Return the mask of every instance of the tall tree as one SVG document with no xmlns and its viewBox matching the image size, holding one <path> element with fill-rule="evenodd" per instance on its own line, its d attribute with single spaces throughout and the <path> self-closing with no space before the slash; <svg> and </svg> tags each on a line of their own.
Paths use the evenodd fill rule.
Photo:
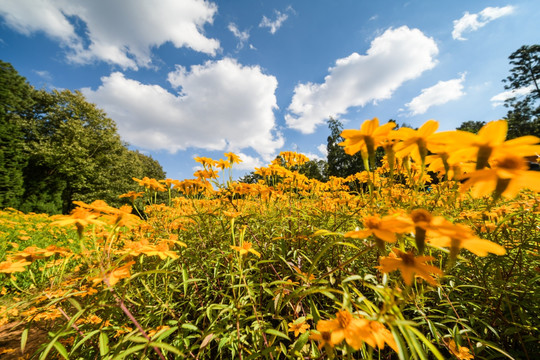
<svg viewBox="0 0 540 360">
<path fill-rule="evenodd" d="M 510 76 L 503 80 L 506 90 L 517 90 L 530 89 L 528 93 L 510 98 L 505 101 L 505 106 L 509 107 L 510 109 L 506 117 L 508 121 L 508 137 L 509 139 L 525 135 L 533 135 L 540 136 L 540 45 L 524 45 L 509 56 L 509 63 L 513 66 L 510 70 Z"/>
<path fill-rule="evenodd" d="M 27 83 L 26 79 L 18 74 L 11 64 L 4 62 L 0 60 L 0 208 L 9 207 L 18 207 L 24 190 L 22 170 L 26 164 L 27 157 L 24 150 L 24 134 L 22 130 L 21 115 L 29 107 L 33 104 L 32 96 L 33 88 Z"/>
</svg>

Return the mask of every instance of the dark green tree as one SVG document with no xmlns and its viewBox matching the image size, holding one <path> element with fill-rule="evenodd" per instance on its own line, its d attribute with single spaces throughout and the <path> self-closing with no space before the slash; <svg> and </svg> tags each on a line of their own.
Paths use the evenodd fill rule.
<svg viewBox="0 0 540 360">
<path fill-rule="evenodd" d="M 118 195 L 138 188 L 132 177 L 154 176 L 159 179 L 164 177 L 164 173 L 160 165 L 154 160 L 138 152 L 128 150 L 126 144 L 122 142 L 117 132 L 116 125 L 103 111 L 87 101 L 80 92 L 72 92 L 68 90 L 48 92 L 40 90 L 35 93 L 36 104 L 28 118 L 26 129 L 28 144 L 28 149 L 31 154 L 25 173 L 26 189 L 24 196 L 23 210 L 67 213 L 72 209 L 74 200 L 90 202 L 99 198 L 113 205 L 121 204 Z"/>
<path fill-rule="evenodd" d="M 4 62 L 0 60 L 0 208 L 9 207 L 18 207 L 24 190 L 23 177 L 23 169 L 27 162 L 27 155 L 24 147 L 25 141 L 21 116 L 27 108 L 32 106 L 33 102 L 32 97 L 33 88 L 27 83 L 26 79 L 18 74 L 11 64 Z"/>
<path fill-rule="evenodd" d="M 503 80 L 506 90 L 516 90 L 526 88 L 530 89 L 529 93 L 510 98 L 505 101 L 505 106 L 510 108 L 506 117 L 508 121 L 508 139 L 526 135 L 531 135 L 540 136 L 540 45 L 524 45 L 509 56 L 509 63 L 513 66 L 510 70 L 510 76 Z"/>
<path fill-rule="evenodd" d="M 299 173 L 304 175 L 308 178 L 317 180 L 323 182 L 327 181 L 326 172 L 327 174 L 327 162 L 323 160 L 310 160 L 298 168 Z"/>
<path fill-rule="evenodd" d="M 485 125 L 485 121 L 464 121 L 458 128 L 457 126 L 457 130 L 466 131 L 476 134 L 478 133 L 481 128 Z"/>
</svg>

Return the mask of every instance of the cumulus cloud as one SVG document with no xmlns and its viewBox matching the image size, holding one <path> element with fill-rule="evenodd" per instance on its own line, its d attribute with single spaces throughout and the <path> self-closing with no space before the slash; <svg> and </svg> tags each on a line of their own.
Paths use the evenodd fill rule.
<svg viewBox="0 0 540 360">
<path fill-rule="evenodd" d="M 467 40 L 461 35 L 464 33 L 476 31 L 490 22 L 498 18 L 511 14 L 515 9 L 512 5 L 501 7 L 487 7 L 479 13 L 471 14 L 469 12 L 465 12 L 462 18 L 453 21 L 454 26 L 452 34 L 453 39 L 460 40 Z"/>
<path fill-rule="evenodd" d="M 492 106 L 495 107 L 503 105 L 506 100 L 511 98 L 529 94 L 534 88 L 533 84 L 532 86 L 520 88 L 518 89 L 505 91 L 498 94 L 492 97 L 490 100 L 492 102 Z"/>
<path fill-rule="evenodd" d="M 287 20 L 289 15 L 286 13 L 287 12 L 294 12 L 293 8 L 289 6 L 286 10 L 286 11 L 285 13 L 275 10 L 275 18 L 276 19 L 272 20 L 264 15 L 259 25 L 259 27 L 268 27 L 271 34 L 275 34 L 280 27 L 281 27 L 285 20 Z"/>
<path fill-rule="evenodd" d="M 417 115 L 424 114 L 430 107 L 444 104 L 452 100 L 456 100 L 465 95 L 463 83 L 465 79 L 465 74 L 463 74 L 458 78 L 446 81 L 439 81 L 436 85 L 421 90 L 421 94 L 414 98 L 410 102 L 405 105 L 411 113 L 408 114 L 412 116 Z"/>
<path fill-rule="evenodd" d="M 91 1 L 77 0 L 10 0 L 2 2 L 0 13 L 9 27 L 25 35 L 40 31 L 55 39 L 68 49 L 68 59 L 77 63 L 86 63 L 97 60 L 103 61 L 126 68 L 136 69 L 140 66 L 149 66 L 151 62 L 151 49 L 170 41 L 177 48 L 188 47 L 196 51 L 214 55 L 219 49 L 219 41 L 205 37 L 202 27 L 206 24 L 212 22 L 218 7 L 214 4 L 199 0 L 163 0 L 156 2 L 140 0 Z M 74 25 L 77 21 L 84 29 L 84 34 L 77 32 Z"/>
<path fill-rule="evenodd" d="M 275 93 L 277 82 L 274 76 L 264 74 L 258 66 L 243 66 L 232 59 L 226 58 L 218 61 L 209 61 L 202 65 L 192 66 L 190 70 L 178 65 L 175 71 L 168 74 L 168 80 L 173 87 L 179 90 L 179 94 L 172 94 L 161 86 L 144 84 L 138 81 L 126 78 L 122 73 L 116 72 L 107 77 L 102 77 L 102 84 L 95 90 L 85 88 L 81 90 L 89 100 L 105 110 L 109 116 L 117 122 L 119 132 L 124 139 L 133 145 L 149 150 L 166 150 L 172 153 L 189 148 L 201 148 L 211 150 L 238 151 L 250 147 L 265 159 L 270 159 L 278 148 L 282 147 L 284 142 L 282 136 L 275 131 L 275 119 L 273 110 L 277 108 Z"/>
<path fill-rule="evenodd" d="M 389 29 L 373 40 L 370 47 L 365 55 L 354 53 L 345 58 L 338 59 L 335 66 L 329 69 L 329 73 L 322 84 L 308 83 L 297 85 L 294 90 L 294 95 L 285 118 L 288 126 L 303 133 L 313 133 L 317 125 L 321 124 L 330 116 L 337 118 L 353 106 L 363 106 L 370 102 L 386 99 L 391 97 L 394 91 L 406 81 L 418 77 L 425 71 L 432 68 L 436 65 L 435 57 L 439 51 L 434 40 L 426 36 L 419 30 L 403 26 L 396 29 Z"/>
<path fill-rule="evenodd" d="M 266 164 L 262 162 L 260 158 L 247 155 L 247 154 L 240 152 L 236 154 L 241 158 L 242 162 L 238 164 L 234 164 L 233 168 L 239 170 L 247 170 L 252 171 L 256 168 L 259 168 L 266 165 Z"/>
<path fill-rule="evenodd" d="M 317 146 L 318 151 L 326 158 L 328 154 L 327 148 L 327 144 L 321 144 Z"/>
<path fill-rule="evenodd" d="M 228 28 L 238 40 L 239 41 L 237 47 L 237 49 L 241 49 L 243 48 L 245 43 L 249 40 L 250 35 L 248 30 L 244 31 L 240 31 L 237 26 L 237 25 L 231 22 L 230 24 L 229 22 Z"/>
</svg>

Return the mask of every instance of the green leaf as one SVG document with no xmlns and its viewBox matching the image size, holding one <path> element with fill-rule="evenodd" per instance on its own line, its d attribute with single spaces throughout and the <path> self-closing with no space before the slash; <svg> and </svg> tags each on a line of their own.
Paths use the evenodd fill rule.
<svg viewBox="0 0 540 360">
<path fill-rule="evenodd" d="M 56 341 L 53 344 L 55 348 L 61 356 L 62 355 L 65 359 L 69 360 L 69 358 L 68 353 L 66 349 L 60 342 Z"/>
<path fill-rule="evenodd" d="M 131 347 L 117 355 L 111 360 L 119 360 L 123 359 L 129 355 L 130 355 L 139 351 L 143 350 L 147 348 L 147 344 L 142 344 L 144 345 L 139 345 L 132 347 Z"/>
<path fill-rule="evenodd" d="M 23 354 L 27 343 L 29 333 L 29 329 L 28 327 L 24 329 L 21 335 L 21 351 Z"/>
<path fill-rule="evenodd" d="M 101 332 L 99 336 L 99 346 L 100 354 L 102 357 L 106 355 L 109 351 L 109 340 L 106 333 L 105 332 Z"/>
<path fill-rule="evenodd" d="M 298 340 L 295 342 L 293 347 L 291 351 L 291 355 L 295 356 L 299 356 L 295 353 L 298 352 L 300 352 L 305 345 L 309 339 L 309 335 L 310 335 L 309 331 L 307 331 L 305 332 L 299 336 Z"/>
<path fill-rule="evenodd" d="M 349 276 L 342 281 L 344 283 L 352 281 L 360 280 L 364 280 L 363 279 L 360 275 L 352 275 L 350 276 Z"/>
<path fill-rule="evenodd" d="M 177 355 L 184 355 L 182 352 L 173 346 L 166 343 L 158 342 L 151 342 L 150 341 L 149 346 L 154 347 L 156 347 L 167 351 L 173 353 Z"/>
<path fill-rule="evenodd" d="M 417 329 L 413 327 L 409 327 L 409 330 L 413 332 L 429 349 L 434 356 L 438 359 L 440 360 L 444 360 L 444 358 L 433 344 Z"/>
<path fill-rule="evenodd" d="M 266 329 L 265 332 L 266 333 L 270 335 L 271 335 L 277 336 L 288 340 L 292 340 L 289 337 L 289 336 L 282 332 L 274 329 Z"/>
<path fill-rule="evenodd" d="M 68 300 L 78 311 L 82 311 L 82 308 L 80 304 L 76 300 L 71 297 L 69 297 Z"/>
<path fill-rule="evenodd" d="M 199 331 L 198 327 L 192 324 L 188 323 L 185 323 L 181 325 L 182 328 L 195 331 Z"/>
</svg>

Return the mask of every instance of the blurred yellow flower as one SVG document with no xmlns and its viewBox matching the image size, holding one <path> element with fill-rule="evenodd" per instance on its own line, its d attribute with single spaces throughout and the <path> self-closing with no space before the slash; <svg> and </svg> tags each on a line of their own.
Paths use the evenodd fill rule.
<svg viewBox="0 0 540 360">
<path fill-rule="evenodd" d="M 415 275 L 422 278 L 431 285 L 437 285 L 435 279 L 431 276 L 432 274 L 441 275 L 444 273 L 440 269 L 432 265 L 426 264 L 426 261 L 434 260 L 434 258 L 430 256 L 416 256 L 411 252 L 403 252 L 396 248 L 394 248 L 388 257 L 381 257 L 379 260 L 380 266 L 376 267 L 382 272 L 387 273 L 399 270 L 406 285 L 411 286 Z"/>
<path fill-rule="evenodd" d="M 471 229 L 464 225 L 458 224 L 453 224 L 445 220 L 441 217 L 436 217 L 433 222 L 437 226 L 436 230 L 428 231 L 429 243 L 434 246 L 439 247 L 446 247 L 450 248 L 450 257 L 454 259 L 462 248 L 466 249 L 478 256 L 487 256 L 489 252 L 498 255 L 503 255 L 507 252 L 504 247 L 488 240 L 481 239 L 474 235 Z"/>
<path fill-rule="evenodd" d="M 439 124 L 436 120 L 428 120 L 417 130 L 409 128 L 403 127 L 397 130 L 397 137 L 403 141 L 395 147 L 397 157 L 402 158 L 410 154 L 413 150 L 417 150 L 422 163 L 424 161 L 426 156 L 427 156 L 429 140 L 430 136 L 433 135 L 438 128 Z"/>
<path fill-rule="evenodd" d="M 395 233 L 403 233 L 408 231 L 412 228 L 411 224 L 396 216 L 389 215 L 382 218 L 375 216 L 368 216 L 363 219 L 363 222 L 365 229 L 350 231 L 344 234 L 345 237 L 364 239 L 371 235 L 380 240 L 392 243 L 396 242 L 396 237 Z"/>
<path fill-rule="evenodd" d="M 52 226 L 58 226 L 75 225 L 77 229 L 78 234 L 82 237 L 84 228 L 91 224 L 98 225 L 105 225 L 104 221 L 97 220 L 97 216 L 93 214 L 87 209 L 81 207 L 77 207 L 68 215 L 58 215 L 51 218 L 58 219 L 50 224 Z"/>
<path fill-rule="evenodd" d="M 383 125 L 379 126 L 379 121 L 377 117 L 363 122 L 359 130 L 347 129 L 342 131 L 341 135 L 345 140 L 338 144 L 344 147 L 344 151 L 349 155 L 353 155 L 358 152 L 363 150 L 367 153 L 371 155 L 381 143 L 389 134 L 392 129 L 397 125 L 393 122 L 389 122 Z"/>
<path fill-rule="evenodd" d="M 0 263 L 0 273 L 9 273 L 22 272 L 26 271 L 26 266 L 31 264 L 32 263 L 24 260 L 13 262 L 9 261 L 5 261 Z"/>
<path fill-rule="evenodd" d="M 453 339 L 449 342 L 448 346 L 451 353 L 459 359 L 462 360 L 467 360 L 474 359 L 474 357 L 470 352 L 470 350 L 466 347 L 462 346 L 458 347 Z"/>
<path fill-rule="evenodd" d="M 257 256 L 258 257 L 262 256 L 261 255 L 259 252 L 253 249 L 252 248 L 252 244 L 253 243 L 244 241 L 241 245 L 242 246 L 234 246 L 230 245 L 231 249 L 238 251 L 241 256 L 251 253 Z"/>
<path fill-rule="evenodd" d="M 540 172 L 534 171 L 528 171 L 528 166 L 524 158 L 511 154 L 504 154 L 495 158 L 492 167 L 475 171 L 465 176 L 466 180 L 460 188 L 461 192 L 465 192 L 472 188 L 472 193 L 473 197 L 482 197 L 487 195 L 493 193 L 496 198 L 502 196 L 511 198 L 515 196 L 521 189 L 528 188 L 534 191 L 540 191 Z"/>
<path fill-rule="evenodd" d="M 381 323 L 363 318 L 354 318 L 352 314 L 346 310 L 337 312 L 335 320 L 321 320 L 317 322 L 316 329 L 321 334 L 311 334 L 310 339 L 321 341 L 320 349 L 324 345 L 328 345 L 332 347 L 339 344 L 344 340 L 354 349 L 359 350 L 364 342 L 374 348 L 378 348 L 383 349 L 386 343 L 397 352 L 398 348 L 394 338 L 390 331 Z"/>
<path fill-rule="evenodd" d="M 106 284 L 109 286 L 113 286 L 120 280 L 124 278 L 127 278 L 131 276 L 130 270 L 133 264 L 135 264 L 135 261 L 130 261 L 124 265 L 113 270 L 107 274 L 105 275 L 104 279 L 107 279 Z"/>
</svg>

